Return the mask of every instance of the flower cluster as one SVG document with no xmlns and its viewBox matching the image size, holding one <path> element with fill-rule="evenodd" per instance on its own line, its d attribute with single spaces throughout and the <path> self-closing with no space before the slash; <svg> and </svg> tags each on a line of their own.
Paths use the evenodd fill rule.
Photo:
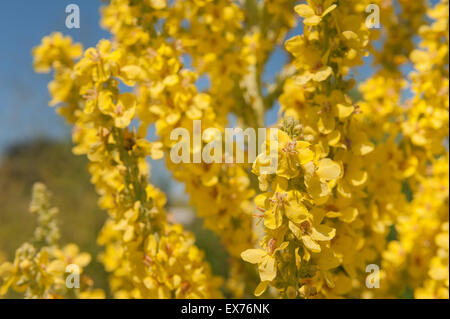
<svg viewBox="0 0 450 319">
<path fill-rule="evenodd" d="M 278 103 L 282 112 L 277 131 L 273 131 L 252 166 L 221 161 L 210 163 L 174 163 L 168 155 L 165 164 L 177 181 L 182 182 L 199 217 L 219 236 L 230 257 L 230 274 L 225 286 L 232 296 L 247 296 L 248 287 L 256 288 L 253 294 L 286 298 L 399 297 L 412 288 L 415 297 L 448 298 L 448 83 L 448 0 L 441 0 L 434 8 L 422 1 L 398 0 L 398 5 L 382 0 L 310 0 L 299 4 L 294 0 L 240 1 L 214 0 L 153 1 L 111 0 L 102 9 L 102 24 L 113 36 L 85 50 L 57 32 L 45 38 L 33 51 L 36 72 L 55 72 L 49 87 L 52 105 L 73 127 L 74 153 L 88 156 L 91 179 L 99 196 L 99 206 L 110 214 L 97 240 L 105 248 L 100 258 L 110 275 L 111 293 L 118 298 L 222 298 L 222 279 L 213 275 L 202 251 L 195 246 L 194 236 L 167 218 L 165 195 L 151 184 L 148 157 L 157 160 L 168 154 L 175 144 L 171 133 L 181 128 L 193 133 L 194 121 L 223 133 L 227 125 L 236 122 L 241 128 L 263 128 L 265 113 Z M 60 275 L 56 270 L 44 275 L 41 269 L 56 269 L 52 262 L 58 254 L 26 244 L 18 251 L 15 266 L 6 263 L 0 270 L 8 286 L 26 290 L 29 297 L 46 297 L 57 293 Z M 37 242 L 53 246 L 59 235 L 52 218 L 54 212 L 32 201 L 41 223 L 35 234 Z M 266 73 L 271 55 L 283 44 L 289 56 L 277 77 L 269 81 Z M 365 286 L 366 265 L 377 264 L 381 269 L 381 289 L 374 290 Z M 374 2 L 380 8 L 383 30 L 368 29 L 366 8 Z M 354 74 L 372 53 L 375 73 L 357 87 Z M 211 134 L 202 134 L 201 147 L 219 137 Z M 193 142 L 188 147 L 191 158 L 201 152 Z M 414 69 L 406 79 L 403 67 L 410 63 Z M 148 138 L 154 127 L 156 139 Z M 285 39 L 292 29 L 297 35 Z M 276 171 L 266 169 L 276 162 Z"/>
<path fill-rule="evenodd" d="M 275 174 L 265 174 L 263 167 L 268 164 L 267 154 L 261 154 L 252 168 L 259 178 L 261 190 L 269 192 L 256 196 L 255 203 L 263 214 L 265 233 L 260 245 L 265 249 L 249 249 L 242 253 L 242 258 L 258 265 L 261 281 L 255 292 L 259 296 L 271 285 L 284 297 L 399 297 L 412 288 L 416 297 L 448 298 L 448 201 L 448 150 L 443 144 L 448 137 L 448 0 L 428 10 L 430 18 L 436 20 L 426 27 L 423 15 L 426 10 L 422 2 L 413 5 L 400 1 L 403 9 L 398 19 L 394 8 L 381 1 L 382 14 L 387 30 L 387 37 L 380 52 L 370 43 L 380 35 L 370 33 L 360 11 L 369 4 L 362 1 L 309 1 L 294 8 L 303 19 L 304 33 L 286 41 L 286 48 L 294 57 L 298 73 L 287 80 L 279 100 L 285 117 L 279 136 L 278 155 L 279 167 Z M 367 52 L 373 52 L 381 69 L 360 86 L 362 100 L 354 101 L 348 96 L 355 83 L 348 76 L 350 68 L 360 65 Z M 364 287 L 365 266 L 372 263 L 381 265 L 381 289 L 373 291 Z M 413 99 L 402 102 L 402 92 L 408 84 L 399 68 L 409 60 L 416 68 L 411 74 Z M 424 38 L 419 49 L 414 49 L 411 37 L 418 33 Z"/>
<path fill-rule="evenodd" d="M 246 261 L 257 263 L 262 281 L 254 293 L 261 295 L 269 284 L 275 287 L 281 295 L 289 298 L 296 297 L 324 296 L 331 297 L 347 294 L 353 289 L 352 279 L 362 270 L 367 257 L 362 250 L 364 243 L 363 217 L 366 213 L 364 187 L 367 182 L 368 174 L 364 164 L 366 156 L 374 150 L 374 145 L 369 139 L 363 124 L 363 118 L 358 105 L 347 94 L 353 85 L 352 80 L 346 80 L 350 68 L 361 64 L 369 44 L 369 34 L 361 11 L 366 7 L 361 1 L 347 1 L 338 5 L 332 1 L 309 1 L 294 8 L 303 19 L 303 34 L 295 36 L 286 42 L 286 49 L 293 55 L 297 73 L 287 80 L 279 100 L 285 117 L 278 137 L 278 168 L 275 174 L 264 174 L 267 154 L 260 154 L 253 167 L 253 171 L 258 175 L 261 189 L 270 191 L 256 197 L 255 204 L 262 211 L 266 233 L 261 242 L 265 250 L 247 250 L 241 255 Z"/>
</svg>

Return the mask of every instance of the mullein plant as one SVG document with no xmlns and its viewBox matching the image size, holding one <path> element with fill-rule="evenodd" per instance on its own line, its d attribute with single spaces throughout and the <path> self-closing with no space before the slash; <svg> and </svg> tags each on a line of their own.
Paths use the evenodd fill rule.
<svg viewBox="0 0 450 319">
<path fill-rule="evenodd" d="M 102 8 L 101 25 L 113 35 L 87 50 L 58 33 L 46 37 L 33 51 L 35 69 L 39 72 L 53 72 L 54 78 L 49 87 L 53 105 L 73 128 L 74 153 L 88 157 L 90 174 L 100 198 L 99 206 L 110 214 L 97 240 L 105 248 L 100 258 L 110 275 L 110 291 L 115 298 L 221 298 L 223 290 L 232 297 L 326 298 L 398 298 L 410 288 L 416 298 L 448 298 L 448 145 L 448 16 L 448 0 L 441 0 L 432 7 L 427 1 L 311 0 L 301 3 L 289 0 L 254 1 L 200 0 L 171 1 L 159 0 L 112 0 Z M 252 165 L 233 163 L 173 163 L 168 155 L 175 143 L 170 136 L 174 129 L 184 128 L 192 133 L 194 121 L 200 120 L 203 128 L 215 128 L 223 134 L 232 114 L 240 128 L 263 128 L 265 114 L 278 103 L 280 109 L 276 144 L 270 137 Z M 229 255 L 229 277 L 226 281 L 213 275 L 193 235 L 167 218 L 165 195 L 151 184 L 148 157 L 157 160 L 164 157 L 174 179 L 184 184 L 190 201 L 207 228 L 217 233 Z M 58 274 L 51 272 L 44 284 L 38 272 L 29 272 L 26 297 L 51 297 L 48 282 L 57 282 Z M 274 79 L 269 81 L 264 73 L 275 49 L 285 47 L 288 60 Z M 20 288 L 21 261 L 1 266 L 5 287 Z M 380 266 L 380 289 L 366 288 L 366 266 L 372 264 Z M 371 55 L 376 72 L 357 86 L 354 75 Z M 367 7 L 374 4 L 380 8 L 381 29 L 372 29 L 367 20 Z M 35 232 L 41 237 L 54 228 L 48 223 Z M 39 254 L 26 245 L 17 256 Z M 208 144 L 218 136 L 203 134 L 201 143 Z M 401 67 L 411 63 L 413 70 L 406 77 Z M 156 140 L 147 139 L 151 127 L 156 128 Z M 274 162 L 279 164 L 274 172 L 266 169 Z M 209 86 L 199 85 L 204 77 L 209 80 Z M 200 151 L 192 147 L 189 155 L 194 156 Z M 412 97 L 404 99 L 405 88 Z M 80 293 L 74 297 L 89 297 Z"/>
</svg>

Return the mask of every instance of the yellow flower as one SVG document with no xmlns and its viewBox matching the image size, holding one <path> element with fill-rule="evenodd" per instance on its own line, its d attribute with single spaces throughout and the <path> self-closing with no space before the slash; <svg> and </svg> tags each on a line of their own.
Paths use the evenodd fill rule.
<svg viewBox="0 0 450 319">
<path fill-rule="evenodd" d="M 295 58 L 295 62 L 298 68 L 303 71 L 302 73 L 295 78 L 298 85 L 303 85 L 307 83 L 311 80 L 318 82 L 324 81 L 332 75 L 333 71 L 331 67 L 326 64 L 326 58 L 321 53 L 319 47 L 307 41 L 304 36 L 294 36 L 285 43 L 286 50 L 293 54 Z"/>
<path fill-rule="evenodd" d="M 278 134 L 278 152 L 279 156 L 278 161 L 278 168 L 276 172 L 277 176 L 284 177 L 288 179 L 296 177 L 299 173 L 300 165 L 304 165 L 312 161 L 314 157 L 313 151 L 309 149 L 310 144 L 308 142 L 292 140 L 287 134 L 287 133 L 279 129 Z"/>
<path fill-rule="evenodd" d="M 48 73 L 52 67 L 69 66 L 73 65 L 73 59 L 80 57 L 82 53 L 82 46 L 79 44 L 72 44 L 72 39 L 69 37 L 63 37 L 61 33 L 57 32 L 43 38 L 40 46 L 33 48 L 34 61 L 33 65 L 36 71 L 39 72 Z"/>
<path fill-rule="evenodd" d="M 273 191 L 258 195 L 255 199 L 255 203 L 260 209 L 264 210 L 264 225 L 270 229 L 277 229 L 282 225 L 284 216 L 285 217 L 295 222 L 299 222 L 305 219 L 308 213 L 307 207 L 301 202 L 302 197 L 298 191 L 286 191 L 287 187 L 287 180 L 280 177 L 275 180 L 272 185 Z"/>
<path fill-rule="evenodd" d="M 60 251 L 55 252 L 55 256 L 61 260 L 66 264 L 74 264 L 80 267 L 81 269 L 85 267 L 89 264 L 91 260 L 91 256 L 88 253 L 84 252 L 80 253 L 79 248 L 76 244 L 71 243 L 67 245 Z"/>
<path fill-rule="evenodd" d="M 326 181 L 330 181 L 338 179 L 341 173 L 341 168 L 339 164 L 328 158 L 325 158 L 318 161 L 316 173 L 321 179 Z"/>
<path fill-rule="evenodd" d="M 279 251 L 281 251 L 287 247 L 289 243 L 287 242 L 282 242 L 277 248 L 268 246 L 268 251 L 260 249 L 249 249 L 245 251 L 241 254 L 242 259 L 250 263 L 254 264 L 258 264 L 258 268 L 260 276 L 261 282 L 271 281 L 275 279 L 277 275 L 277 268 L 275 254 Z"/>
<path fill-rule="evenodd" d="M 312 215 L 309 215 L 309 218 L 305 218 L 303 221 L 295 223 L 296 222 L 289 222 L 289 228 L 296 237 L 303 242 L 304 246 L 313 253 L 317 253 L 321 252 L 321 245 L 317 242 L 324 241 L 329 241 L 334 238 L 337 230 L 324 224 L 319 224 L 320 220 L 317 222 Z M 313 220 L 313 222 L 310 221 Z"/>
<path fill-rule="evenodd" d="M 128 127 L 135 115 L 136 109 L 136 99 L 134 95 L 130 93 L 124 93 L 120 94 L 117 98 L 117 103 L 114 102 L 114 95 L 112 91 L 108 90 L 102 90 L 99 95 L 98 107 L 101 112 L 112 117 L 114 120 L 114 125 L 119 128 L 123 128 Z"/>
</svg>

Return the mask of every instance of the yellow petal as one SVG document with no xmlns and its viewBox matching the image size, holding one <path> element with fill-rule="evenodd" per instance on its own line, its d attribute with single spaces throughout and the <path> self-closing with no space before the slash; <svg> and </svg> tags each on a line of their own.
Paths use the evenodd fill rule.
<svg viewBox="0 0 450 319">
<path fill-rule="evenodd" d="M 437 280 L 444 280 L 447 276 L 448 278 L 448 269 L 445 267 L 432 267 L 429 272 L 429 275 L 432 279 Z"/>
<path fill-rule="evenodd" d="M 279 247 L 275 249 L 275 251 L 279 251 L 284 250 L 287 246 L 288 248 L 289 242 L 285 241 L 287 242 L 283 242 L 282 245 L 281 243 Z"/>
<path fill-rule="evenodd" d="M 285 42 L 285 47 L 287 51 L 292 53 L 294 54 L 300 50 L 306 45 L 305 42 L 305 41 L 302 36 L 297 35 L 289 39 Z"/>
<path fill-rule="evenodd" d="M 119 108 L 122 110 L 122 114 L 116 117 L 115 118 L 115 126 L 119 128 L 124 128 L 128 126 L 133 118 L 135 114 L 136 108 L 136 97 L 131 93 L 124 93 L 120 95 L 118 100 L 116 109 Z"/>
<path fill-rule="evenodd" d="M 11 277 L 14 272 L 15 267 L 14 266 L 13 264 L 9 262 L 6 262 L 0 265 L 0 277 L 2 278 L 6 278 Z"/>
<path fill-rule="evenodd" d="M 449 233 L 447 232 L 445 233 L 441 233 L 436 236 L 435 241 L 438 246 L 447 250 L 448 252 L 449 248 Z"/>
<path fill-rule="evenodd" d="M 261 263 L 264 257 L 267 256 L 267 252 L 263 250 L 259 249 L 249 249 L 241 253 L 241 257 L 243 260 L 253 264 L 260 263 Z"/>
<path fill-rule="evenodd" d="M 134 108 L 136 105 L 136 98 L 134 94 L 128 92 L 126 93 L 120 94 L 118 101 L 118 104 L 123 105 L 125 109 L 127 109 Z"/>
<path fill-rule="evenodd" d="M 5 296 L 8 291 L 9 287 L 14 283 L 15 279 L 14 277 L 10 277 L 6 282 L 5 281 L 1 287 L 0 285 L 0 296 Z M 28 285 L 24 284 L 22 287 L 22 292 L 26 290 L 28 287 Z M 17 292 L 18 289 L 17 288 L 21 286 L 16 286 L 18 287 L 14 287 L 14 288 Z"/>
<path fill-rule="evenodd" d="M 353 288 L 352 283 L 352 279 L 346 275 L 342 273 L 340 273 L 337 277 L 335 281 L 336 287 L 334 291 L 339 295 L 343 295 L 349 293 Z"/>
<path fill-rule="evenodd" d="M 259 207 L 264 208 L 266 204 L 266 201 L 268 197 L 268 193 L 264 193 L 256 196 L 254 200 L 256 206 Z"/>
<path fill-rule="evenodd" d="M 328 287 L 332 289 L 335 288 L 335 284 L 333 278 L 332 279 L 332 274 L 328 271 L 324 271 L 323 274 L 323 276 Z"/>
<path fill-rule="evenodd" d="M 114 108 L 114 106 L 112 98 L 112 92 L 108 90 L 101 90 L 98 97 L 98 106 L 100 111 L 105 114 L 109 114 Z"/>
<path fill-rule="evenodd" d="M 158 160 L 164 157 L 164 152 L 159 148 L 161 147 L 153 146 L 151 150 L 150 157 L 154 160 Z"/>
<path fill-rule="evenodd" d="M 66 256 L 75 257 L 79 252 L 79 248 L 76 244 L 72 243 L 68 244 L 64 247 L 64 253 Z"/>
<path fill-rule="evenodd" d="M 90 263 L 91 259 L 91 257 L 89 253 L 82 253 L 80 254 L 74 258 L 73 263 L 76 264 L 81 267 L 84 267 Z"/>
<path fill-rule="evenodd" d="M 350 105 L 338 104 L 336 106 L 339 119 L 341 119 L 341 120 L 346 118 L 352 114 L 354 110 L 354 106 Z"/>
<path fill-rule="evenodd" d="M 323 182 L 320 181 L 318 177 L 314 176 L 306 181 L 306 185 L 309 193 L 313 199 L 317 204 L 323 204 L 327 199 L 330 193 L 330 189 L 327 183 Z"/>
<path fill-rule="evenodd" d="M 334 268 L 338 267 L 340 263 L 339 259 L 336 257 L 332 250 L 328 248 L 324 248 L 319 256 L 318 263 L 319 268 L 324 271 Z"/>
<path fill-rule="evenodd" d="M 334 218 L 342 216 L 342 213 L 340 212 L 333 211 L 329 211 L 326 213 L 326 217 L 330 218 Z"/>
<path fill-rule="evenodd" d="M 296 238 L 301 239 L 302 234 L 300 228 L 292 222 L 290 220 L 289 222 L 289 228 L 291 231 L 296 237 Z"/>
<path fill-rule="evenodd" d="M 336 229 L 333 228 L 326 225 L 319 225 L 317 226 L 312 228 L 312 232 L 311 237 L 313 240 L 322 241 L 328 241 L 334 238 L 336 233 Z"/>
<path fill-rule="evenodd" d="M 47 273 L 52 274 L 63 274 L 65 270 L 65 263 L 61 260 L 54 260 L 47 265 L 46 269 Z M 74 264 L 76 264 L 75 261 Z"/>
<path fill-rule="evenodd" d="M 366 171 L 358 170 L 352 170 L 348 177 L 348 178 L 353 186 L 360 186 L 366 183 L 366 182 L 368 178 L 368 174 Z"/>
<path fill-rule="evenodd" d="M 341 136 L 340 131 L 338 130 L 334 130 L 334 131 L 327 135 L 328 144 L 331 146 L 335 146 L 339 143 Z"/>
<path fill-rule="evenodd" d="M 342 215 L 338 218 L 341 220 L 347 223 L 350 223 L 354 221 L 358 215 L 358 209 L 353 207 L 348 207 L 342 210 Z"/>
<path fill-rule="evenodd" d="M 296 6 L 295 5 L 294 9 L 300 17 L 307 18 L 315 15 L 314 9 L 305 4 L 300 4 Z"/>
<path fill-rule="evenodd" d="M 152 8 L 158 10 L 162 9 L 166 7 L 166 0 L 150 0 L 150 4 Z"/>
<path fill-rule="evenodd" d="M 266 282 L 260 282 L 256 288 L 254 292 L 254 295 L 258 297 L 262 295 L 266 290 L 268 286 L 268 283 Z"/>
<path fill-rule="evenodd" d="M 352 194 L 351 192 L 351 188 L 349 184 L 344 180 L 340 180 L 338 183 L 338 185 L 337 189 L 340 195 L 346 198 L 351 198 Z"/>
<path fill-rule="evenodd" d="M 166 116 L 166 120 L 169 125 L 173 125 L 180 119 L 181 115 L 180 113 L 176 112 L 171 112 Z"/>
<path fill-rule="evenodd" d="M 354 150 L 357 155 L 361 155 L 362 156 L 366 155 L 374 150 L 374 144 L 368 141 L 366 141 L 358 144 L 353 147 L 352 150 Z"/>
<path fill-rule="evenodd" d="M 187 109 L 186 115 L 187 115 L 189 119 L 193 120 L 197 120 L 201 118 L 202 116 L 202 111 L 196 107 L 191 107 L 188 111 Z"/>
<path fill-rule="evenodd" d="M 336 8 L 337 6 L 338 5 L 334 4 L 332 5 L 325 10 L 322 15 L 322 17 L 326 16 L 328 14 Z"/>
<path fill-rule="evenodd" d="M 303 235 L 302 238 L 303 244 L 311 251 L 315 253 L 319 253 L 321 250 L 321 249 L 320 245 L 315 242 L 309 235 Z"/>
<path fill-rule="evenodd" d="M 335 128 L 335 117 L 330 114 L 324 114 L 320 116 L 317 124 L 319 129 L 320 133 L 324 134 L 328 134 L 332 132 Z"/>
<path fill-rule="evenodd" d="M 157 251 L 158 248 L 158 244 L 155 237 L 152 235 L 150 236 L 149 236 L 147 240 L 146 247 L 147 254 L 151 255 L 155 255 Z"/>
<path fill-rule="evenodd" d="M 267 255 L 259 266 L 258 268 L 261 280 L 262 281 L 272 281 L 276 276 L 277 271 L 276 268 L 276 263 L 275 258 L 272 257 Z"/>
<path fill-rule="evenodd" d="M 313 75 L 312 74 L 308 72 L 304 72 L 303 74 L 295 77 L 295 83 L 300 86 L 304 85 L 310 81 L 313 77 Z"/>
<path fill-rule="evenodd" d="M 295 202 L 291 202 L 286 206 L 285 211 L 286 217 L 288 218 L 295 223 L 299 223 L 305 220 L 307 217 L 308 210 L 307 209 L 303 204 Z"/>
<path fill-rule="evenodd" d="M 214 174 L 209 173 L 201 176 L 201 180 L 203 185 L 209 187 L 216 185 L 218 181 L 218 177 Z"/>
<path fill-rule="evenodd" d="M 328 158 L 324 158 L 319 161 L 317 171 L 317 175 L 322 179 L 327 180 L 325 181 L 336 180 L 340 176 L 341 172 L 341 168 L 339 164 Z"/>
<path fill-rule="evenodd" d="M 299 171 L 297 168 L 295 161 L 289 156 L 280 156 L 279 158 L 277 172 L 276 170 L 276 175 L 287 179 L 295 178 L 299 173 Z"/>
<path fill-rule="evenodd" d="M 138 79 L 139 75 L 141 74 L 142 70 L 139 66 L 135 65 L 129 65 L 122 67 L 120 70 L 121 74 L 123 74 L 125 78 L 129 79 L 130 80 L 134 80 Z"/>
<path fill-rule="evenodd" d="M 211 101 L 211 97 L 207 94 L 201 93 L 194 97 L 194 103 L 198 108 L 203 110 L 207 109 L 210 105 Z"/>
<path fill-rule="evenodd" d="M 130 225 L 128 226 L 127 226 L 125 231 L 123 235 L 123 241 L 126 242 L 130 242 L 134 237 L 134 228 Z"/>
<path fill-rule="evenodd" d="M 312 161 L 314 158 L 314 152 L 307 148 L 302 149 L 297 150 L 298 152 L 298 158 L 301 165 L 303 165 L 307 163 Z"/>
<path fill-rule="evenodd" d="M 333 72 L 331 67 L 327 66 L 326 66 L 313 73 L 312 77 L 314 81 L 319 82 L 325 81 Z"/>
<path fill-rule="evenodd" d="M 271 209 L 267 210 L 264 214 L 264 224 L 267 228 L 272 229 L 276 229 L 281 226 L 283 217 L 278 208 L 276 209 Z"/>
<path fill-rule="evenodd" d="M 303 22 L 305 25 L 309 26 L 313 26 L 318 25 L 321 21 L 321 17 L 315 15 L 305 19 Z"/>
<path fill-rule="evenodd" d="M 342 34 L 346 40 L 350 40 L 354 41 L 359 40 L 359 39 L 356 33 L 352 31 L 349 30 L 347 31 L 342 32 Z"/>
<path fill-rule="evenodd" d="M 179 80 L 177 75 L 175 74 L 174 74 L 167 76 L 163 81 L 164 85 L 169 86 L 173 86 L 177 84 Z"/>
</svg>

